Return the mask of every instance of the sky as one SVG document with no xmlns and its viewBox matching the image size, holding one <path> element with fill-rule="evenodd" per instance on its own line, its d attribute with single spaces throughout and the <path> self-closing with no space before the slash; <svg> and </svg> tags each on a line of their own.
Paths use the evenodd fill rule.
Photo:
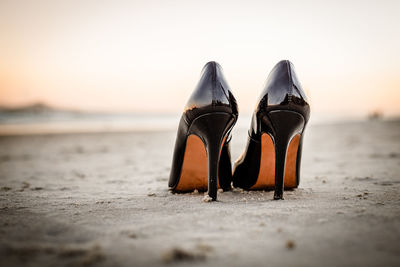
<svg viewBox="0 0 400 267">
<path fill-rule="evenodd" d="M 321 115 L 364 115 L 376 110 L 388 115 L 400 115 L 400 1 L 232 1 L 122 1 L 54 0 L 42 1 L 0 0 L 0 104 L 13 107 L 40 102 L 56 107 L 95 111 L 181 112 L 199 78 L 200 72 L 205 63 L 212 60 L 219 62 L 242 112 L 252 112 L 269 72 L 279 60 L 288 59 L 294 63 L 298 76 L 310 99 L 312 112 Z"/>
</svg>

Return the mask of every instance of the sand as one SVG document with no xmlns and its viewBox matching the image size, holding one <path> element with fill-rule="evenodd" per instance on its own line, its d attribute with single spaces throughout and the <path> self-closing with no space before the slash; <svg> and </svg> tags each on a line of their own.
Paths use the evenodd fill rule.
<svg viewBox="0 0 400 267">
<path fill-rule="evenodd" d="M 400 121 L 366 121 L 318 125 L 311 125 L 307 130 L 304 147 L 301 184 L 298 189 L 285 192 L 285 201 L 272 201 L 273 192 L 235 190 L 218 194 L 219 202 L 202 203 L 203 193 L 173 194 L 167 190 L 167 185 L 175 136 L 174 131 L 150 132 L 35 135 L 0 137 L 0 266 L 7 266 L 264 266 L 400 266 Z M 236 129 L 232 141 L 232 155 L 235 160 L 243 150 L 247 129 Z"/>
</svg>

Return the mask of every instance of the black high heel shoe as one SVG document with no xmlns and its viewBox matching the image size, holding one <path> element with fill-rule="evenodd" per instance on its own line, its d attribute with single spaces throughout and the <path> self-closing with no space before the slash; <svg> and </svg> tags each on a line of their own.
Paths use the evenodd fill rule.
<svg viewBox="0 0 400 267">
<path fill-rule="evenodd" d="M 268 189 L 275 188 L 274 199 L 283 199 L 283 194 L 284 188 L 295 188 L 299 185 L 300 177 L 300 166 L 302 150 L 303 134 L 310 115 L 310 108 L 305 94 L 299 82 L 295 73 L 293 64 L 287 60 L 279 62 L 270 73 L 256 109 L 253 114 L 249 136 L 246 148 L 244 152 L 234 165 L 233 186 L 245 189 Z"/>
<path fill-rule="evenodd" d="M 214 62 L 209 62 L 204 66 L 199 83 L 187 103 L 179 124 L 169 182 L 170 189 L 176 192 L 187 192 L 195 189 L 202 190 L 208 190 L 208 195 L 212 201 L 217 199 L 217 187 L 227 190 L 231 189 L 232 174 L 229 144 L 230 138 L 228 137 L 233 126 L 236 122 L 238 115 L 238 110 L 236 101 L 222 73 L 222 69 L 218 63 Z"/>
</svg>

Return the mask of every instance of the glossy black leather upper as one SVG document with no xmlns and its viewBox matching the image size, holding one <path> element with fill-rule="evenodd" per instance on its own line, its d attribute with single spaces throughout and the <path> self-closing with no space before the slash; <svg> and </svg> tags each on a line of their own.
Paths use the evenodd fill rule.
<svg viewBox="0 0 400 267">
<path fill-rule="evenodd" d="M 282 60 L 274 66 L 268 77 L 264 88 L 261 94 L 262 98 L 266 97 L 267 101 L 267 105 L 278 105 L 285 102 L 286 97 L 289 96 L 295 97 L 301 99 L 301 101 L 308 102 L 305 94 L 294 70 L 294 66 L 290 61 L 286 60 Z"/>
<path fill-rule="evenodd" d="M 236 119 L 238 115 L 238 110 L 237 103 L 224 77 L 221 66 L 215 62 L 208 62 L 202 70 L 200 79 L 196 87 L 185 106 L 179 125 L 175 145 L 172 165 L 169 182 L 169 186 L 172 190 L 178 185 L 186 146 L 186 141 L 189 134 L 189 130 L 192 123 L 195 119 L 204 114 L 216 112 L 223 112 L 231 114 Z M 229 142 L 229 137 L 223 145 L 220 157 L 219 178 L 219 183 L 222 188 L 226 188 L 230 187 L 232 175 Z"/>
<path fill-rule="evenodd" d="M 207 63 L 203 68 L 200 79 L 196 87 L 185 106 L 183 115 L 187 121 L 189 123 L 201 114 L 212 112 L 225 112 L 233 114 L 236 116 L 238 115 L 238 109 L 236 99 L 234 98 L 229 86 L 226 81 L 221 66 L 217 63 L 212 61 Z"/>
<path fill-rule="evenodd" d="M 294 65 L 288 60 L 282 60 L 276 64 L 268 76 L 265 86 L 259 98 L 259 101 L 253 114 L 252 123 L 252 130 L 251 135 L 260 133 L 260 126 L 259 124 L 261 117 L 273 110 L 288 110 L 295 111 L 303 115 L 305 121 L 308 121 L 310 110 L 306 95 L 298 79 L 294 69 Z"/>
<path fill-rule="evenodd" d="M 244 152 L 236 162 L 234 168 L 233 183 L 235 187 L 249 188 L 256 183 L 260 167 L 261 147 L 261 137 L 262 133 L 274 133 L 274 127 L 268 118 L 270 112 L 276 110 L 284 110 L 295 111 L 303 116 L 305 123 L 309 120 L 310 110 L 306 95 L 296 75 L 293 64 L 287 60 L 282 60 L 273 68 L 268 77 L 264 88 L 261 94 L 252 118 L 248 141 Z M 298 152 L 301 154 L 301 144 Z M 300 164 L 299 160 L 296 164 Z"/>
</svg>

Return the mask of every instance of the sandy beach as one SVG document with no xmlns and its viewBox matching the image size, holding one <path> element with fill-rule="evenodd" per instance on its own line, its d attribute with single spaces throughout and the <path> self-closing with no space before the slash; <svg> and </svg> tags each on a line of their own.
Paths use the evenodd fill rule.
<svg viewBox="0 0 400 267">
<path fill-rule="evenodd" d="M 285 192 L 285 201 L 272 201 L 273 192 L 255 191 L 248 192 L 236 189 L 218 194 L 219 202 L 202 203 L 203 193 L 171 194 L 167 186 L 176 131 L 136 131 L 138 132 L 0 136 L 0 266 L 266 266 L 400 266 L 400 121 L 383 121 L 379 120 L 312 125 L 306 131 L 300 188 Z M 242 153 L 247 133 L 245 128 L 235 129 L 232 141 L 232 161 Z"/>
</svg>

